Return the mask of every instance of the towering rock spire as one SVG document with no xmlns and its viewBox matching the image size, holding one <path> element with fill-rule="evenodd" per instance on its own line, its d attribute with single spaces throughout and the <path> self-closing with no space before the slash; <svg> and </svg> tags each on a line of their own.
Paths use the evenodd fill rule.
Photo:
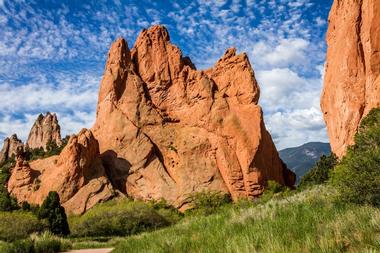
<svg viewBox="0 0 380 253">
<path fill-rule="evenodd" d="M 32 149 L 38 148 L 42 148 L 46 150 L 48 142 L 55 142 L 58 146 L 61 145 L 61 139 L 60 128 L 56 114 L 47 112 L 45 116 L 41 114 L 39 115 L 31 129 L 27 142 L 28 147 Z"/>
<path fill-rule="evenodd" d="M 335 0 L 329 15 L 329 26 L 327 36 L 327 42 L 328 46 L 327 55 L 326 71 L 323 91 L 321 99 L 321 106 L 326 123 L 332 149 L 338 156 L 344 156 L 348 146 L 353 144 L 355 134 L 362 119 L 372 108 L 380 106 L 380 0 L 361 0 L 357 1 L 349 0 Z"/>
<path fill-rule="evenodd" d="M 293 185 L 295 177 L 281 162 L 270 135 L 265 128 L 261 109 L 258 105 L 259 89 L 253 71 L 246 54 L 236 54 L 236 49 L 229 49 L 213 68 L 203 71 L 198 71 L 187 57 L 183 57 L 180 49 L 171 43 L 169 34 L 165 27 L 156 25 L 140 33 L 132 50 L 125 48 L 126 42 L 118 38 L 111 48 L 100 90 L 96 123 L 92 129 L 99 142 L 101 156 L 105 164 L 110 170 L 109 174 L 115 186 L 135 198 L 148 199 L 158 199 L 163 198 L 178 207 L 185 207 L 187 195 L 201 190 L 229 192 L 235 200 L 241 197 L 253 198 L 261 194 L 268 180 L 275 180 L 279 183 Z"/>
</svg>

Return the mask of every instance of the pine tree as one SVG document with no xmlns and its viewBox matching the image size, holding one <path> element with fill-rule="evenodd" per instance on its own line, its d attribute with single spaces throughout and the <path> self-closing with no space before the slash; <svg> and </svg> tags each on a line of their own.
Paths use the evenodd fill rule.
<svg viewBox="0 0 380 253">
<path fill-rule="evenodd" d="M 59 196 L 57 192 L 51 191 L 48 195 L 41 206 L 38 213 L 38 219 L 47 219 L 49 224 L 49 228 L 52 233 L 58 235 L 66 236 L 66 235 L 70 234 L 69 225 L 68 227 L 67 217 L 64 209 L 61 205 Z"/>
</svg>

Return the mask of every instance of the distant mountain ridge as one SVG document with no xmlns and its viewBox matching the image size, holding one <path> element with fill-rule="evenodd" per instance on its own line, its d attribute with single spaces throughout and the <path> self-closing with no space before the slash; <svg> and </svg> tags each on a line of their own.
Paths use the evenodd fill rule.
<svg viewBox="0 0 380 253">
<path fill-rule="evenodd" d="M 297 177 L 296 183 L 298 183 L 303 175 L 304 175 L 312 168 L 322 155 L 327 155 L 331 152 L 330 143 L 314 142 L 309 142 L 297 147 L 289 148 L 284 149 L 279 151 L 279 154 L 281 158 L 287 165 L 289 169 L 296 173 Z"/>
</svg>

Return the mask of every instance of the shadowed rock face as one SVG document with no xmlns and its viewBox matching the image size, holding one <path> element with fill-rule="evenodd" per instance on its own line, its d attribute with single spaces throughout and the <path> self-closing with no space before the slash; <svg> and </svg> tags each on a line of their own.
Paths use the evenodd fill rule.
<svg viewBox="0 0 380 253">
<path fill-rule="evenodd" d="M 60 125 L 59 126 L 56 114 L 48 112 L 45 116 L 40 114 L 36 120 L 29 134 L 27 142 L 28 147 L 32 149 L 39 148 L 43 148 L 45 151 L 49 142 L 55 142 L 58 146 L 61 145 Z"/>
<path fill-rule="evenodd" d="M 326 72 L 323 92 L 321 99 L 321 106 L 327 126 L 328 132 L 330 139 L 332 151 L 341 157 L 345 154 L 348 146 L 353 144 L 353 139 L 356 132 L 361 121 L 373 107 L 380 107 L 380 0 L 343 0 L 335 0 L 332 7 L 329 18 L 329 26 L 327 36 L 328 49 L 327 54 Z"/>
<path fill-rule="evenodd" d="M 5 139 L 4 142 L 2 150 L 0 152 L 0 163 L 2 163 L 6 161 L 13 156 L 16 156 L 17 150 L 24 147 L 24 145 L 21 140 L 19 140 L 16 134 L 14 134 L 10 137 Z"/>
<path fill-rule="evenodd" d="M 294 185 L 294 175 L 282 164 L 270 135 L 265 128 L 261 109 L 258 105 L 259 89 L 246 53 L 237 55 L 235 49 L 228 49 L 222 58 L 210 69 L 203 71 L 197 71 L 189 59 L 182 56 L 181 51 L 171 43 L 167 30 L 161 26 L 154 26 L 139 35 L 133 48 L 129 49 L 125 40 L 120 38 L 114 42 L 110 50 L 99 94 L 96 122 L 92 130 L 99 143 L 100 151 L 104 163 L 108 169 L 111 180 L 118 189 L 135 198 L 146 199 L 165 199 L 179 208 L 186 208 L 187 195 L 197 191 L 211 190 L 231 193 L 234 200 L 243 197 L 252 198 L 261 194 L 268 180 L 275 180 L 280 183 Z"/>
</svg>

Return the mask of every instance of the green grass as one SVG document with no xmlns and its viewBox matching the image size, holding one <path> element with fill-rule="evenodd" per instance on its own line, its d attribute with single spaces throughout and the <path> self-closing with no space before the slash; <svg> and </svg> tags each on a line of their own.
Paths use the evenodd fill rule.
<svg viewBox="0 0 380 253">
<path fill-rule="evenodd" d="M 88 238 L 84 237 L 85 238 L 70 238 L 69 240 L 72 246 L 72 249 L 85 249 L 106 248 L 110 248 L 114 247 L 124 239 L 125 238 L 119 237 L 95 237 L 97 238 L 92 237 Z"/>
<path fill-rule="evenodd" d="M 30 212 L 18 211 L 11 212 L 0 212 L 0 240 L 9 241 L 13 241 L 27 238 L 30 234 L 34 233 L 41 232 L 46 228 L 46 224 L 42 221 L 38 220 L 37 217 Z"/>
<path fill-rule="evenodd" d="M 380 252 L 380 210 L 374 207 L 345 204 L 336 201 L 336 194 L 333 189 L 325 186 L 320 186 L 283 198 L 274 198 L 265 203 L 243 208 L 237 208 L 231 205 L 222 208 L 221 212 L 207 217 L 197 216 L 186 218 L 176 225 L 153 232 L 128 237 L 117 246 L 114 252 L 211 252 L 258 252 L 262 253 L 295 252 Z"/>
<path fill-rule="evenodd" d="M 67 239 L 62 238 L 54 235 L 49 232 L 44 232 L 40 234 L 31 234 L 28 238 L 11 242 L 0 241 L 0 252 L 3 253 L 53 253 L 65 251 L 70 250 L 72 246 L 71 242 Z"/>
<path fill-rule="evenodd" d="M 72 237 L 96 237 L 119 236 L 123 236 L 135 234 L 146 231 L 150 231 L 159 228 L 175 224 L 181 218 L 179 212 L 175 209 L 168 206 L 165 206 L 161 203 L 145 203 L 141 201 L 135 201 L 127 199 L 118 199 L 99 204 L 81 216 L 69 216 L 68 220 L 70 227 Z"/>
</svg>

